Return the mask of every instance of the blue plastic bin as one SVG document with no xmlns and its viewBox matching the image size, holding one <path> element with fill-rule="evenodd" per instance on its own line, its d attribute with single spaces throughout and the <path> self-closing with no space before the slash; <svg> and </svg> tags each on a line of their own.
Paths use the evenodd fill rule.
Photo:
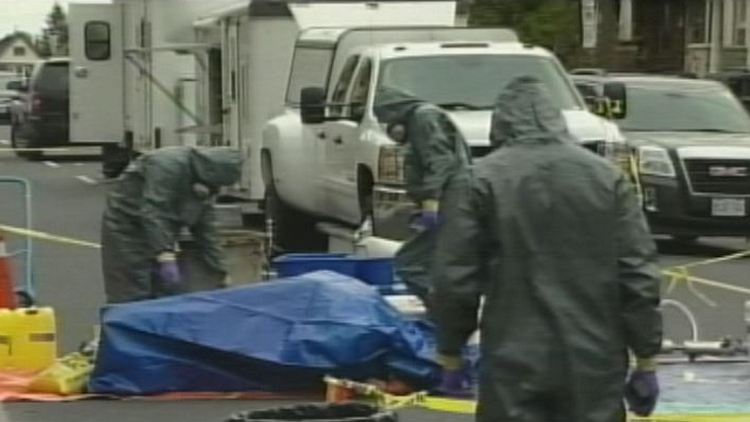
<svg viewBox="0 0 750 422">
<path fill-rule="evenodd" d="M 273 264 L 280 278 L 292 277 L 311 272 L 324 270 L 333 271 L 351 277 L 357 277 L 357 262 L 353 259 L 345 254 L 287 254 L 274 259 Z"/>
<path fill-rule="evenodd" d="M 357 278 L 370 285 L 377 286 L 390 286 L 394 284 L 394 264 L 392 258 L 356 258 L 357 262 L 357 269 L 356 278 Z"/>
<path fill-rule="evenodd" d="M 351 256 L 344 254 L 287 254 L 272 261 L 279 277 L 291 277 L 314 271 L 328 270 L 359 279 L 367 284 L 378 287 L 387 287 L 394 284 L 394 269 L 393 258 L 366 258 Z"/>
</svg>

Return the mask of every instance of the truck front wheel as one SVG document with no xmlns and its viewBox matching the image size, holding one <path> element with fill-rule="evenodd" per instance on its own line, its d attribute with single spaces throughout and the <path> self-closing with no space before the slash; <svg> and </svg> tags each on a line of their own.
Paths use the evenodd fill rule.
<svg viewBox="0 0 750 422">
<path fill-rule="evenodd" d="M 311 217 L 285 204 L 272 184 L 269 184 L 266 189 L 265 209 L 266 217 L 273 221 L 273 249 L 270 255 L 277 256 L 285 253 L 308 252 L 325 252 L 327 248 L 327 239 L 325 235 L 317 231 L 316 226 L 317 221 Z"/>
</svg>

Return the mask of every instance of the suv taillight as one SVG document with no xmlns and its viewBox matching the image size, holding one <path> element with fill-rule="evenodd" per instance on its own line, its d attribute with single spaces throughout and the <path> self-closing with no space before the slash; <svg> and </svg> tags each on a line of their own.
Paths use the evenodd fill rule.
<svg viewBox="0 0 750 422">
<path fill-rule="evenodd" d="M 42 112 L 43 106 L 43 101 L 40 96 L 36 95 L 32 96 L 30 104 L 31 104 L 31 113 L 38 113 Z"/>
</svg>

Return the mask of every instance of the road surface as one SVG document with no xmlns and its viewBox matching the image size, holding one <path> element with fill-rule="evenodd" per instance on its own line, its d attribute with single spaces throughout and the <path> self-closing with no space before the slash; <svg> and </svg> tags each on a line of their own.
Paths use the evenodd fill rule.
<svg viewBox="0 0 750 422">
<path fill-rule="evenodd" d="M 6 151 L 8 135 L 6 127 L 0 127 L 0 176 L 26 177 L 33 185 L 33 216 L 35 229 L 97 243 L 99 236 L 99 222 L 107 186 L 99 174 L 99 163 L 86 156 L 57 155 L 38 162 L 26 162 Z M 37 242 L 33 257 L 35 285 L 40 303 L 56 308 L 63 352 L 73 350 L 83 341 L 89 339 L 103 301 L 103 291 L 98 250 L 52 243 Z M 231 412 L 252 405 L 235 402 L 150 403 L 146 405 L 129 402 L 87 402 L 61 405 L 20 404 L 6 405 L 0 416 L 14 422 L 79 421 L 160 421 L 203 422 L 218 421 Z M 743 302 L 750 297 L 711 288 L 700 288 L 706 299 L 701 299 L 680 284 L 674 291 L 665 296 L 683 301 L 696 313 L 702 339 L 712 340 L 726 335 L 744 339 Z M 749 247 L 744 240 L 718 239 L 687 247 L 660 241 L 662 256 L 661 265 L 667 267 L 729 253 Z M 696 269 L 693 274 L 750 289 L 750 274 L 746 259 L 718 264 Z M 10 186 L 0 185 L 0 223 L 13 225 L 21 223 L 22 209 L 21 196 Z M 689 333 L 685 320 L 672 310 L 667 310 L 667 338 L 684 339 Z M 11 245 L 14 250 L 22 245 L 16 238 Z M 414 416 L 411 420 L 418 422 L 420 418 Z M 438 420 L 433 416 L 424 420 Z M 457 421 L 461 418 L 447 418 Z"/>
</svg>

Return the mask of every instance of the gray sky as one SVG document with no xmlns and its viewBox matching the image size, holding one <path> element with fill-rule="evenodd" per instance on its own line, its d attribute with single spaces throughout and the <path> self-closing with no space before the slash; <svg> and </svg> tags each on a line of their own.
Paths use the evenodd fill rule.
<svg viewBox="0 0 750 422">
<path fill-rule="evenodd" d="M 0 0 L 0 37 L 12 32 L 16 29 L 26 31 L 35 35 L 40 34 L 45 24 L 45 19 L 56 0 Z M 108 0 L 59 0 L 60 4 L 67 9 L 67 3 L 108 3 Z"/>
</svg>

